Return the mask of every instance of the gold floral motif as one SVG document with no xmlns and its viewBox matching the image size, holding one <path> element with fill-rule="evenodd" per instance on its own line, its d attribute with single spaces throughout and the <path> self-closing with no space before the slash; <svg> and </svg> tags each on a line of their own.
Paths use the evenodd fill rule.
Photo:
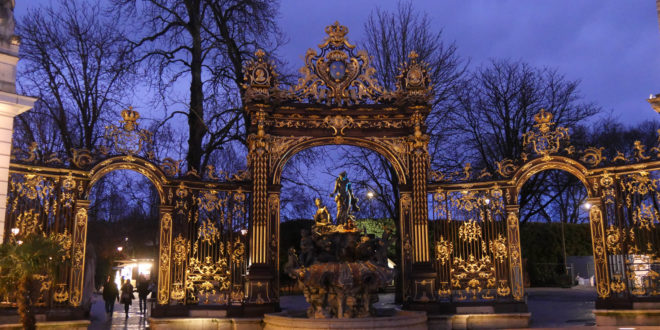
<svg viewBox="0 0 660 330">
<path fill-rule="evenodd" d="M 471 219 L 462 224 L 459 228 L 459 238 L 465 241 L 470 242 L 474 241 L 479 240 L 482 236 L 481 228 L 477 222 Z"/>
<path fill-rule="evenodd" d="M 453 249 L 453 244 L 451 241 L 445 240 L 443 236 L 440 236 L 440 238 L 436 243 L 436 259 L 441 261 L 442 265 L 443 265 L 450 260 Z"/>
<path fill-rule="evenodd" d="M 622 249 L 622 243 L 624 238 L 625 232 L 621 229 L 612 225 L 607 228 L 607 240 L 606 238 L 607 251 L 612 254 L 617 254 L 621 253 Z"/>
<path fill-rule="evenodd" d="M 31 234 L 36 233 L 41 230 L 41 226 L 39 223 L 39 213 L 35 213 L 33 209 L 30 209 L 25 211 L 18 216 L 16 220 L 15 226 L 19 229 L 20 234 L 26 236 Z"/>
<path fill-rule="evenodd" d="M 181 301 L 184 299 L 185 295 L 185 291 L 182 287 L 182 283 L 178 282 L 177 283 L 173 283 L 173 287 L 170 295 L 171 299 L 177 301 Z"/>
<path fill-rule="evenodd" d="M 56 242 L 57 242 L 60 247 L 60 250 L 64 252 L 62 255 L 62 262 L 70 257 L 70 252 L 72 245 L 72 238 L 70 234 L 68 233 L 66 229 L 65 229 L 63 233 L 52 233 L 51 235 Z"/>
<path fill-rule="evenodd" d="M 615 274 L 612 276 L 613 280 L 610 284 L 610 286 L 611 290 L 615 293 L 619 293 L 623 292 L 626 288 L 626 284 L 621 280 L 622 275 L 620 274 Z"/>
<path fill-rule="evenodd" d="M 179 234 L 175 239 L 173 245 L 174 253 L 173 260 L 176 265 L 180 265 L 186 260 L 189 249 L 189 243 L 188 239 L 184 238 L 182 234 Z"/>
<path fill-rule="evenodd" d="M 238 263 L 243 261 L 244 256 L 245 252 L 245 245 L 239 240 L 241 239 L 237 237 L 233 245 L 232 254 L 231 253 L 231 258 L 234 263 Z"/>
<path fill-rule="evenodd" d="M 510 294 L 512 292 L 507 284 L 507 280 L 498 280 L 499 284 L 497 290 L 497 294 L 500 296 L 506 296 Z"/>
<path fill-rule="evenodd" d="M 633 222 L 641 228 L 648 230 L 652 230 L 652 228 L 655 228 L 655 224 L 660 218 L 660 213 L 653 206 L 646 203 L 642 202 L 640 206 L 637 206 L 633 213 Z"/>
<path fill-rule="evenodd" d="M 507 258 L 507 250 L 506 239 L 501 235 L 503 234 L 498 234 L 498 238 L 489 242 L 489 246 L 494 256 L 494 259 L 501 263 L 503 263 Z"/>
<path fill-rule="evenodd" d="M 473 255 L 471 253 L 466 261 L 459 257 L 454 258 L 452 270 L 452 282 L 454 287 L 459 288 L 464 288 L 466 294 L 471 295 L 473 300 L 476 300 L 483 290 L 495 287 L 495 269 L 489 256 L 484 256 L 478 259 Z"/>
<path fill-rule="evenodd" d="M 592 167 L 598 166 L 602 161 L 606 159 L 607 158 L 602 156 L 602 152 L 604 149 L 604 147 L 597 148 L 593 147 L 592 147 L 585 149 L 584 154 L 581 159 L 582 162 Z"/>
<path fill-rule="evenodd" d="M 55 285 L 55 291 L 53 294 L 53 299 L 55 302 L 60 304 L 66 302 L 69 298 L 69 294 L 67 288 L 67 284 L 65 283 L 60 283 Z"/>
<path fill-rule="evenodd" d="M 216 240 L 220 237 L 220 233 L 218 229 L 215 224 L 211 220 L 207 220 L 202 222 L 202 223 L 198 230 L 198 236 L 204 243 L 208 244 L 212 244 L 216 242 Z"/>
</svg>

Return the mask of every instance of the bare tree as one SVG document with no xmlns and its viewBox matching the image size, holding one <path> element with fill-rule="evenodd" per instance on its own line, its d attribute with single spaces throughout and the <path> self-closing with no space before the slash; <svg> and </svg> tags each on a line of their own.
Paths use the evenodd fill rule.
<svg viewBox="0 0 660 330">
<path fill-rule="evenodd" d="M 38 114 L 26 113 L 18 118 L 16 130 L 25 137 L 46 145 L 60 142 L 60 152 L 72 157 L 72 148 L 85 148 L 92 151 L 103 136 L 103 125 L 107 115 L 124 104 L 123 100 L 130 88 L 133 75 L 131 48 L 117 22 L 102 14 L 100 2 L 74 1 L 63 1 L 56 4 L 30 9 L 17 23 L 17 34 L 22 37 L 19 89 L 21 93 L 39 97 Z M 57 137 L 51 132 L 53 128 L 57 131 Z"/>
<path fill-rule="evenodd" d="M 273 51 L 282 41 L 281 34 L 275 22 L 278 4 L 273 1 L 257 0 L 114 0 L 115 4 L 144 25 L 145 34 L 133 38 L 136 48 L 140 53 L 139 60 L 146 65 L 144 69 L 157 75 L 156 88 L 165 104 L 169 102 L 168 98 L 179 84 L 190 84 L 186 110 L 171 111 L 166 121 L 177 115 L 186 115 L 188 127 L 187 164 L 189 170 L 200 171 L 207 164 L 212 153 L 222 148 L 225 143 L 234 140 L 245 141 L 245 124 L 241 104 L 243 78 L 242 65 L 258 47 Z"/>
<path fill-rule="evenodd" d="M 431 138 L 429 150 L 433 159 L 443 137 L 443 120 L 454 107 L 455 99 L 453 95 L 455 87 L 464 73 L 465 66 L 456 53 L 455 44 L 445 44 L 442 37 L 442 30 L 435 28 L 428 16 L 417 11 L 410 2 L 399 2 L 395 12 L 377 9 L 370 14 L 365 25 L 366 38 L 363 44 L 369 54 L 373 56 L 372 64 L 376 70 L 375 75 L 384 87 L 391 90 L 395 88 L 400 64 L 406 61 L 411 51 L 417 52 L 420 60 L 428 63 L 432 82 L 434 95 L 431 102 L 432 110 L 427 120 L 428 132 Z M 353 167 L 362 172 L 369 181 L 363 183 L 374 191 L 381 208 L 393 219 L 398 219 L 398 177 L 391 164 L 382 156 L 374 152 L 361 151 L 360 152 L 348 153 L 342 158 L 346 161 L 341 165 Z"/>
<path fill-rule="evenodd" d="M 507 60 L 492 60 L 489 64 L 478 68 L 455 90 L 459 103 L 458 111 L 454 112 L 451 123 L 455 133 L 451 142 L 460 146 L 454 155 L 457 160 L 453 166 L 458 167 L 462 166 L 462 161 L 469 161 L 479 167 L 488 169 L 491 173 L 495 172 L 497 162 L 506 158 L 514 160 L 521 159 L 524 149 L 521 136 L 531 129 L 534 123 L 533 117 L 543 107 L 554 114 L 554 120 L 557 125 L 575 129 L 580 122 L 598 113 L 601 109 L 592 103 L 583 102 L 578 91 L 579 81 L 569 81 L 555 70 L 547 68 L 536 68 L 526 63 Z M 530 179 L 521 192 L 519 203 L 523 209 L 528 209 L 528 212 L 522 212 L 524 221 L 525 214 L 534 214 L 542 212 L 547 203 L 541 197 L 549 178 L 547 172 L 543 172 Z"/>
</svg>

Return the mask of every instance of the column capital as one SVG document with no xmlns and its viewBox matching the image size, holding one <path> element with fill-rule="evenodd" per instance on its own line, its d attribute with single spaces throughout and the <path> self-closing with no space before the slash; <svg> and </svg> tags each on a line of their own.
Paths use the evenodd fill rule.
<svg viewBox="0 0 660 330">
<path fill-rule="evenodd" d="M 30 97 L 2 91 L 0 91 L 0 115 L 7 116 L 12 118 L 20 114 L 33 108 L 34 104 L 37 100 L 37 98 Z"/>
</svg>

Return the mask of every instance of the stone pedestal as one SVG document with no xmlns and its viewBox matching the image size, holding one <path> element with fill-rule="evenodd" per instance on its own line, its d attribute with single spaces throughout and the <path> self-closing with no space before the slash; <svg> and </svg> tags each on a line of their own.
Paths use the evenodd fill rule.
<svg viewBox="0 0 660 330">
<path fill-rule="evenodd" d="M 660 325 L 660 309 L 632 309 L 610 310 L 598 309 L 594 311 L 597 326 L 610 326 L 614 327 L 621 326 L 656 326 Z"/>
<path fill-rule="evenodd" d="M 263 320 L 264 330 L 282 330 L 297 329 L 302 330 L 307 329 L 311 330 L 326 329 L 380 329 L 399 330 L 403 329 L 410 330 L 428 330 L 426 313 L 414 311 L 396 311 L 395 315 L 391 316 L 361 318 L 329 319 L 312 319 L 304 317 L 304 312 L 296 313 L 285 312 L 273 314 L 266 314 Z"/>
<path fill-rule="evenodd" d="M 443 315 L 429 315 L 428 320 L 428 329 L 493 329 L 528 328 L 530 323 L 531 313 L 502 313 L 500 314 L 465 314 Z"/>
</svg>

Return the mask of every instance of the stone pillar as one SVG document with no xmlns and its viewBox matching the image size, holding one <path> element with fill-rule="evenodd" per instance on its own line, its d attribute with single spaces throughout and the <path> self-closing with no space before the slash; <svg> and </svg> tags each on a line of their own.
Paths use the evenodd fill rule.
<svg viewBox="0 0 660 330">
<path fill-rule="evenodd" d="M 274 311 L 278 308 L 275 294 L 277 275 L 277 267 L 274 262 L 278 259 L 273 254 L 273 238 L 276 243 L 279 237 L 275 236 L 279 223 L 279 195 L 278 191 L 269 190 L 268 182 L 272 174 L 268 168 L 269 152 L 270 145 L 264 129 L 266 115 L 262 110 L 254 114 L 254 122 L 258 128 L 257 133 L 248 137 L 249 150 L 248 159 L 253 182 L 252 197 L 252 208 L 250 224 L 249 266 L 246 285 L 247 297 L 242 316 L 255 316 Z"/>
<path fill-rule="evenodd" d="M 13 19 L 13 2 L 5 1 L 0 16 L 0 244 L 4 241 L 4 233 L 6 210 L 6 204 L 8 185 L 8 173 L 11 151 L 13 128 L 13 121 L 14 117 L 32 108 L 36 98 L 17 95 L 15 87 L 16 71 L 20 41 L 18 37 L 13 35 L 14 26 Z"/>
</svg>

